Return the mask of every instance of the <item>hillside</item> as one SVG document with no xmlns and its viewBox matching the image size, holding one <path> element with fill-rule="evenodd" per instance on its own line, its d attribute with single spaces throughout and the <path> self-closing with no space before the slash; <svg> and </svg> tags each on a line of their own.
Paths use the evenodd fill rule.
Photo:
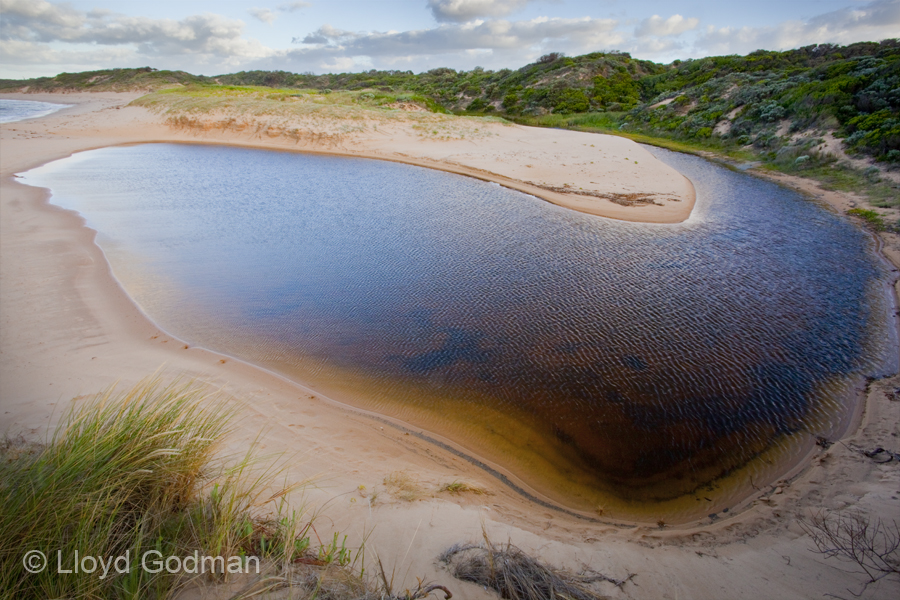
<svg viewBox="0 0 900 600">
<path fill-rule="evenodd" d="M 162 71 L 147 67 L 99 70 L 76 73 L 62 73 L 56 76 L 22 80 L 0 79 L 0 92 L 9 92 L 24 91 L 32 93 L 45 92 L 105 92 L 109 91 L 116 92 L 144 90 L 149 91 L 180 84 L 199 83 L 215 84 L 214 80 L 208 77 L 192 75 L 183 71 Z"/>
<path fill-rule="evenodd" d="M 596 53 L 570 58 L 554 52 L 518 70 L 486 71 L 477 67 L 471 71 L 436 69 L 418 75 L 400 71 L 373 71 L 353 74 L 303 75 L 280 72 L 244 72 L 216 77 L 223 84 L 354 90 L 371 88 L 385 91 L 408 90 L 430 97 L 452 112 L 495 113 L 515 119 L 534 120 L 549 115 L 605 113 L 605 118 L 596 122 L 618 128 L 625 124 L 632 131 L 685 140 L 721 139 L 731 145 L 778 151 L 783 147 L 777 138 L 810 130 L 830 131 L 845 139 L 844 148 L 888 163 L 900 163 L 900 39 L 845 45 L 817 45 L 784 52 L 758 51 L 746 56 L 727 56 L 681 61 L 666 65 L 633 59 L 627 53 Z M 792 151 L 791 159 L 801 156 Z M 564 124 L 552 119 L 549 124 Z"/>
</svg>

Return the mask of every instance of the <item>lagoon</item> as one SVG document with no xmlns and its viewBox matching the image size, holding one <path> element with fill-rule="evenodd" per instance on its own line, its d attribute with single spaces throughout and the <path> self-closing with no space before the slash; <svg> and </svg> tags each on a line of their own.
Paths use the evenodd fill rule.
<svg viewBox="0 0 900 600">
<path fill-rule="evenodd" d="M 52 203 L 83 213 L 126 290 L 152 319 L 180 339 L 248 360 L 307 383 L 330 396 L 438 432 L 501 465 L 559 503 L 583 510 L 599 504 L 667 502 L 708 492 L 736 473 L 752 472 L 761 457 L 787 463 L 816 435 L 832 436 L 845 426 L 854 401 L 851 390 L 862 378 L 882 372 L 893 347 L 887 328 L 889 307 L 881 286 L 886 271 L 872 255 L 870 237 L 848 222 L 792 191 L 693 157 L 655 149 L 651 152 L 692 179 L 699 198 L 691 218 L 678 226 L 624 223 L 577 213 L 486 182 L 396 163 L 224 147 L 149 144 L 87 151 L 26 173 L 25 182 L 52 189 Z"/>
</svg>

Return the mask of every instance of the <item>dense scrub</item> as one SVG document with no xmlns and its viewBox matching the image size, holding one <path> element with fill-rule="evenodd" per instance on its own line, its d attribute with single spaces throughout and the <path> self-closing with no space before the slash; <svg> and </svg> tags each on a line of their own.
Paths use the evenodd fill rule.
<svg viewBox="0 0 900 600">
<path fill-rule="evenodd" d="M 879 160 L 900 163 L 900 41 L 886 40 L 880 43 L 860 43 L 849 46 L 817 45 L 786 52 L 757 51 L 745 57 L 732 56 L 714 57 L 680 63 L 669 72 L 644 78 L 640 82 L 643 98 L 649 103 L 671 100 L 668 104 L 652 109 L 644 105 L 622 117 L 622 122 L 648 133 L 678 138 L 702 138 L 721 137 L 724 141 L 784 154 L 781 160 L 796 160 L 805 155 L 814 156 L 807 150 L 816 144 L 786 150 L 778 138 L 811 130 L 834 131 L 838 137 L 845 137 L 845 149 L 873 156 Z"/>
</svg>

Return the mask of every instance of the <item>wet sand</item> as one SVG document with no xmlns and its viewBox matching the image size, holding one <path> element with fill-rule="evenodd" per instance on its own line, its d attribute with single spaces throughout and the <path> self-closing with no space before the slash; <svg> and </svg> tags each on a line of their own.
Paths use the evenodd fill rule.
<svg viewBox="0 0 900 600">
<path fill-rule="evenodd" d="M 895 461 L 880 465 L 862 453 L 880 446 L 898 452 L 900 413 L 897 377 L 870 384 L 858 427 L 828 449 L 817 447 L 810 462 L 746 500 L 745 507 L 679 526 L 613 524 L 583 520 L 528 500 L 454 453 L 364 413 L 323 398 L 311 390 L 241 361 L 184 344 L 158 329 L 132 302 L 112 275 L 106 260 L 78 215 L 49 205 L 46 191 L 17 184 L 13 174 L 83 149 L 146 141 L 246 142 L 202 137 L 191 131 L 172 131 L 144 109 L 122 108 L 135 94 L 15 96 L 19 98 L 78 104 L 46 118 L 0 125 L 0 203 L 0 431 L 41 437 L 55 423 L 73 398 L 94 393 L 115 382 L 128 386 L 156 371 L 166 377 L 189 376 L 220 387 L 246 403 L 229 450 L 238 452 L 264 431 L 261 450 L 293 456 L 291 477 L 319 476 L 317 487 L 308 491 L 307 500 L 320 504 L 334 528 L 359 539 L 369 532 L 368 544 L 407 587 L 420 577 L 448 585 L 457 598 L 492 598 L 479 587 L 457 581 L 433 563 L 435 556 L 455 542 L 478 542 L 483 527 L 498 541 L 509 540 L 549 563 L 578 570 L 583 564 L 616 578 L 638 573 L 622 590 L 610 584 L 603 591 L 616 598 L 805 598 L 859 591 L 866 578 L 846 573 L 847 565 L 812 552 L 813 545 L 798 520 L 822 509 L 857 510 L 884 518 L 896 518 L 900 504 L 900 468 Z M 383 483 L 386 476 L 404 470 L 421 490 L 419 501 L 398 501 Z M 452 496 L 435 490 L 451 481 L 468 481 L 488 489 L 490 496 Z M 884 580 L 869 587 L 865 597 L 893 597 L 897 581 Z M 896 236 L 886 236 L 885 256 L 898 257 Z M 245 145 L 278 147 L 249 139 Z M 371 491 L 379 491 L 376 503 L 370 505 Z M 607 136 L 589 136 L 592 144 Z"/>
</svg>

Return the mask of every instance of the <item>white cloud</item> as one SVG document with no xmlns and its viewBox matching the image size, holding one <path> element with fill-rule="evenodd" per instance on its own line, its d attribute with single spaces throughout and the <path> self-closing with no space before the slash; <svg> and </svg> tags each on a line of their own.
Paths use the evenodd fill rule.
<svg viewBox="0 0 900 600">
<path fill-rule="evenodd" d="M 97 69 L 112 61 L 127 59 L 130 54 L 128 48 L 118 47 L 105 47 L 97 48 L 86 44 L 84 49 L 62 51 L 52 48 L 46 44 L 16 40 L 0 40 L 0 56 L 15 58 L 14 62 L 20 65 L 41 65 L 86 64 L 97 65 Z"/>
<path fill-rule="evenodd" d="M 268 24 L 272 24 L 277 18 L 277 14 L 273 11 L 267 8 L 259 8 L 255 7 L 248 10 L 249 13 L 255 18 L 263 22 Z"/>
<path fill-rule="evenodd" d="M 524 7 L 533 0 L 428 0 L 427 5 L 437 22 L 453 22 L 462 23 L 475 20 L 484 17 L 499 17 L 508 15 Z"/>
<path fill-rule="evenodd" d="M 730 27 L 716 28 L 709 25 L 695 44 L 703 54 L 745 54 L 758 49 L 782 50 L 814 44 L 827 43 L 848 44 L 860 41 L 877 41 L 900 36 L 900 0 L 877 0 L 856 8 L 848 7 L 820 15 L 805 21 L 788 21 L 772 27 Z"/>
<path fill-rule="evenodd" d="M 248 10 L 249 14 L 260 21 L 272 25 L 279 16 L 279 13 L 292 13 L 304 8 L 310 7 L 312 3 L 299 1 L 282 4 L 278 6 L 274 10 L 267 8 L 263 8 L 255 7 Z"/>
<path fill-rule="evenodd" d="M 283 12 L 294 12 L 301 9 L 310 7 L 313 5 L 309 2 L 299 1 L 295 1 L 279 5 L 277 8 L 278 11 Z"/>
<path fill-rule="evenodd" d="M 669 36 L 677 36 L 688 31 L 695 29 L 699 23 L 699 19 L 695 18 L 685 18 L 677 13 L 667 19 L 664 19 L 658 15 L 654 15 L 648 19 L 644 19 L 635 30 L 635 36 L 640 37 L 654 36 L 658 37 Z"/>
<path fill-rule="evenodd" d="M 11 42 L 93 44 L 99 46 L 131 46 L 137 54 L 151 57 L 166 56 L 190 56 L 192 62 L 213 62 L 218 59 L 230 65 L 241 59 L 252 59 L 270 55 L 274 52 L 254 40 L 248 40 L 242 37 L 244 26 L 243 22 L 212 14 L 196 15 L 179 20 L 127 16 L 106 11 L 78 12 L 64 5 L 55 5 L 43 0 L 0 0 L 0 9 L 4 17 L 0 26 L 0 39 Z M 2 59 L 15 58 L 4 53 Z"/>
<path fill-rule="evenodd" d="M 432 29 L 387 33 L 359 33 L 344 31 L 325 25 L 302 39 L 295 38 L 295 42 L 320 46 L 325 49 L 340 50 L 354 55 L 387 56 L 413 54 L 434 55 L 478 49 L 520 50 L 531 47 L 548 47 L 575 52 L 586 51 L 621 41 L 621 37 L 613 31 L 617 25 L 617 21 L 606 19 L 581 18 L 577 19 L 551 18 L 542 17 L 525 21 L 509 21 L 503 20 L 475 21 L 458 24 L 444 24 Z"/>
</svg>

